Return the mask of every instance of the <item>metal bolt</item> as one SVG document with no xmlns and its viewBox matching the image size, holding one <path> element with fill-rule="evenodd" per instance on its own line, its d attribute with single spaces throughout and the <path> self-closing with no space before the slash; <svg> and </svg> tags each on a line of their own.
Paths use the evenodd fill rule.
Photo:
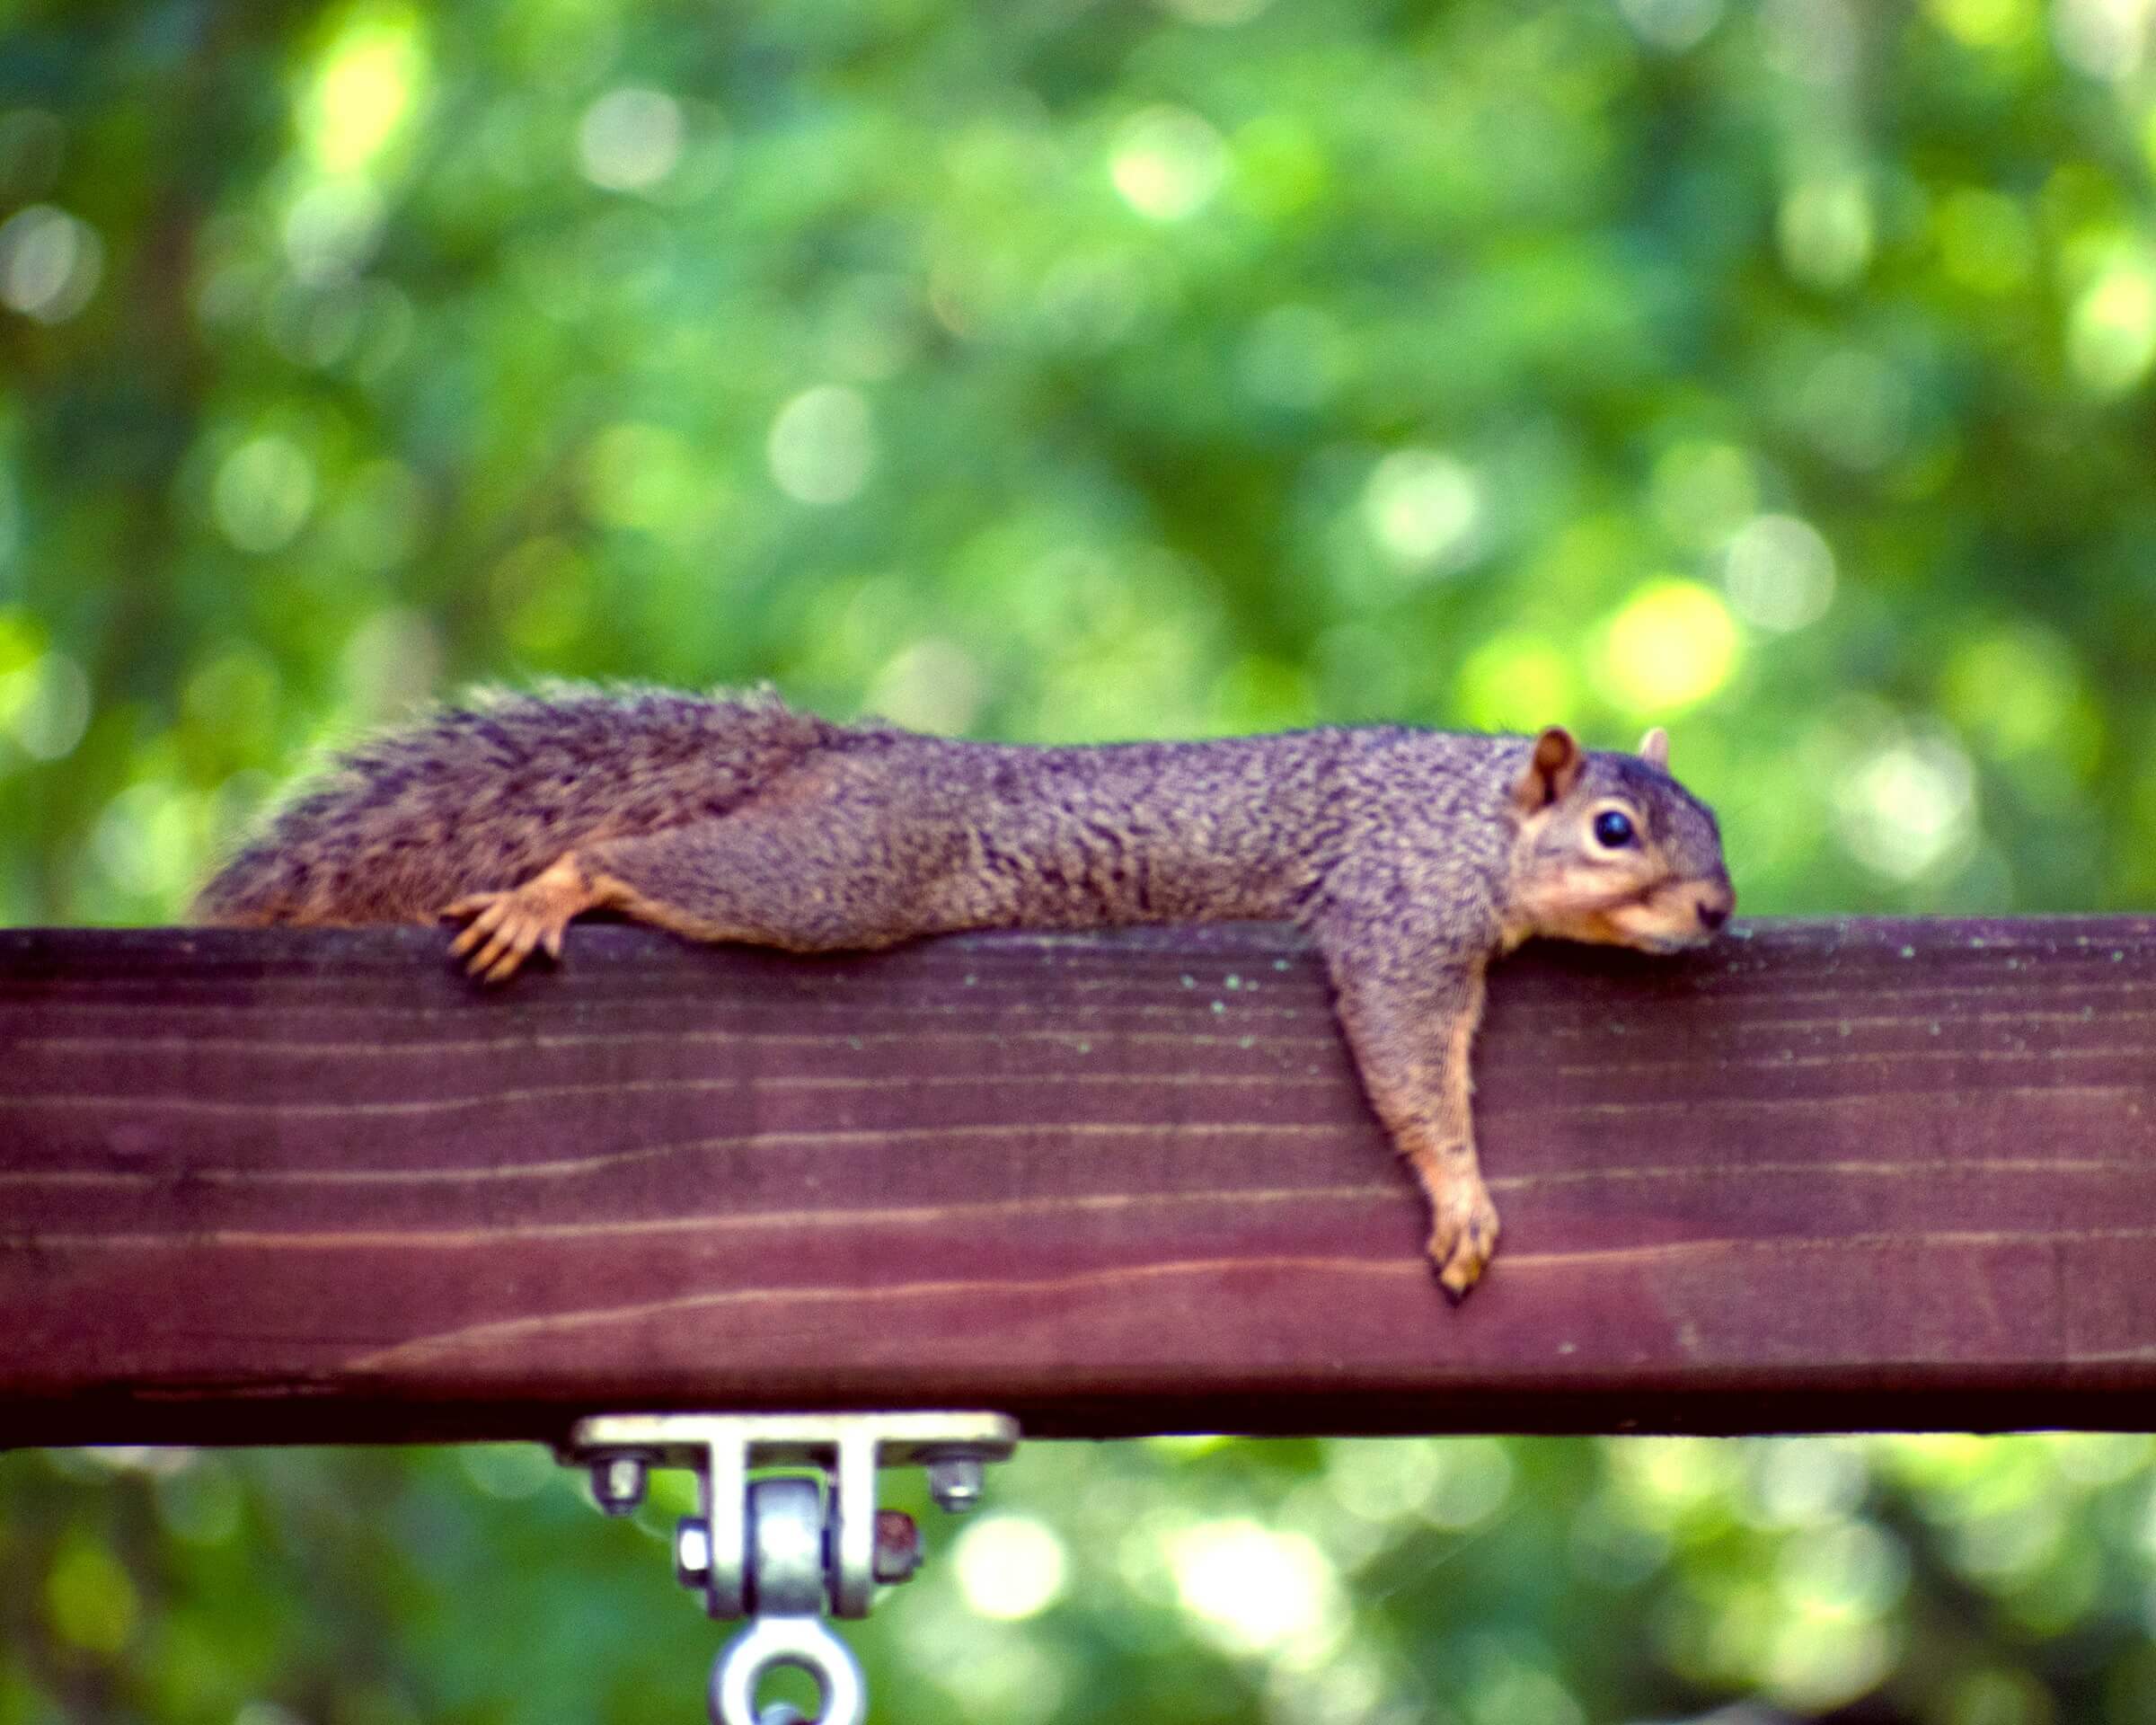
<svg viewBox="0 0 2156 1725">
<path fill-rule="evenodd" d="M 618 1517 L 632 1513 L 644 1499 L 647 1479 L 647 1464 L 634 1456 L 618 1455 L 602 1459 L 592 1465 L 590 1474 L 592 1494 L 598 1508 L 609 1516 Z"/>
<path fill-rule="evenodd" d="M 983 1491 L 984 1464 L 979 1457 L 969 1455 L 950 1455 L 931 1458 L 927 1464 L 927 1484 L 932 1499 L 946 1513 L 960 1514 L 976 1507 Z"/>
<path fill-rule="evenodd" d="M 875 1581 L 883 1584 L 901 1583 L 910 1579 L 923 1561 L 923 1540 L 917 1525 L 910 1516 L 902 1511 L 886 1509 L 877 1512 L 872 1573 Z"/>
<path fill-rule="evenodd" d="M 677 1580 L 684 1588 L 695 1588 L 705 1587 L 710 1579 L 712 1563 L 711 1543 L 708 1523 L 698 1517 L 683 1517 L 677 1524 L 675 1537 L 675 1555 Z"/>
</svg>

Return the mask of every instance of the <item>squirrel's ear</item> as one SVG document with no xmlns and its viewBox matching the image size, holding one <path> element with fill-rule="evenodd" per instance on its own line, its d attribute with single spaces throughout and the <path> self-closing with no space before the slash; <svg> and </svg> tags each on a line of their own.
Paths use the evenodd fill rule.
<svg viewBox="0 0 2156 1725">
<path fill-rule="evenodd" d="M 1581 752 L 1571 734 L 1560 726 L 1551 726 L 1541 732 L 1534 742 L 1530 758 L 1512 792 L 1514 803 L 1524 813 L 1531 813 L 1563 799 L 1577 781 L 1584 763 Z"/>
<path fill-rule="evenodd" d="M 1650 729 L 1645 735 L 1638 749 L 1639 756 L 1649 765 L 1664 771 L 1668 769 L 1668 738 L 1666 730 L 1659 726 Z"/>
</svg>

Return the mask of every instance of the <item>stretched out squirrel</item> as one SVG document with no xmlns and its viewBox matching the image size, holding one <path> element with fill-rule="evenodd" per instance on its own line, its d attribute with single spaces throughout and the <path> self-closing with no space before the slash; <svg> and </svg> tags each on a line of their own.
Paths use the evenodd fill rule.
<svg viewBox="0 0 2156 1725">
<path fill-rule="evenodd" d="M 1735 903 L 1712 814 L 1666 773 L 1666 737 L 1650 730 L 1636 756 L 1584 751 L 1559 727 L 1530 739 L 1382 728 L 1332 729 L 1217 741 L 1056 748 L 996 746 L 831 723 L 764 697 L 705 699 L 658 691 L 568 690 L 490 698 L 358 747 L 211 880 L 197 905 L 202 921 L 243 924 L 467 920 L 451 950 L 490 983 L 508 979 L 537 947 L 558 958 L 571 918 L 603 907 L 698 940 L 745 942 L 801 951 L 875 948 L 946 931 L 1250 918 L 1296 921 L 1318 943 L 1366 1092 L 1434 1207 L 1428 1252 L 1455 1296 L 1475 1283 L 1497 1243 L 1499 1221 L 1478 1168 L 1471 1126 L 1469 1053 L 1489 960 L 1535 934 L 1670 951 L 1710 939 Z"/>
</svg>

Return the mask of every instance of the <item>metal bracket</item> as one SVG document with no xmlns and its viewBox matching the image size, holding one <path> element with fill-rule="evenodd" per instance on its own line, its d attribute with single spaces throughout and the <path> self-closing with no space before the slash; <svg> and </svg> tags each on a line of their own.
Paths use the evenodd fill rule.
<svg viewBox="0 0 2156 1725">
<path fill-rule="evenodd" d="M 782 1663 L 808 1671 L 822 1693 L 817 1725 L 857 1725 L 865 1715 L 865 1690 L 853 1656 L 822 1621 L 824 1611 L 845 1619 L 867 1615 L 876 1585 L 908 1579 L 922 1560 L 921 1535 L 910 1516 L 877 1509 L 877 1471 L 884 1465 L 925 1466 L 932 1497 L 945 1511 L 962 1512 L 978 1502 L 985 1463 L 1008 1458 L 1018 1439 L 1015 1420 L 987 1413 L 906 1412 L 883 1414 L 603 1415 L 579 1420 L 557 1453 L 564 1464 L 589 1468 L 595 1501 L 609 1515 L 626 1515 L 641 1503 L 649 1468 L 682 1466 L 696 1475 L 699 1514 L 678 1523 L 674 1542 L 677 1579 L 701 1594 L 711 1617 L 755 1619 L 723 1648 L 712 1672 L 710 1711 L 714 1725 L 755 1725 L 754 1690 L 765 1671 Z M 751 1471 L 782 1470 L 777 1477 L 751 1478 Z"/>
</svg>

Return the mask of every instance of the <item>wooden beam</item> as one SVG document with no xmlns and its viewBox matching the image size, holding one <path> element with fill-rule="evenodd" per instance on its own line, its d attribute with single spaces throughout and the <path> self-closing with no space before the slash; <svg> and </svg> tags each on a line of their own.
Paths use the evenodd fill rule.
<svg viewBox="0 0 2156 1725">
<path fill-rule="evenodd" d="M 1361 1100 L 1310 952 L 1289 930 L 1252 926 L 941 940 L 879 956 L 816 960 L 687 946 L 628 927 L 578 928 L 566 963 L 490 994 L 464 982 L 432 932 L 6 931 L 0 944 L 0 1444 L 552 1437 L 588 1410 L 976 1407 L 1016 1412 L 1031 1432 L 1701 1429 L 2156 1425 L 2156 920 L 1757 924 L 1689 960 L 1547 947 L 1499 966 L 1478 1059 L 1480 1138 L 1507 1235 L 1485 1285 L 1454 1310 L 1423 1264 L 1423 1208 Z"/>
</svg>

